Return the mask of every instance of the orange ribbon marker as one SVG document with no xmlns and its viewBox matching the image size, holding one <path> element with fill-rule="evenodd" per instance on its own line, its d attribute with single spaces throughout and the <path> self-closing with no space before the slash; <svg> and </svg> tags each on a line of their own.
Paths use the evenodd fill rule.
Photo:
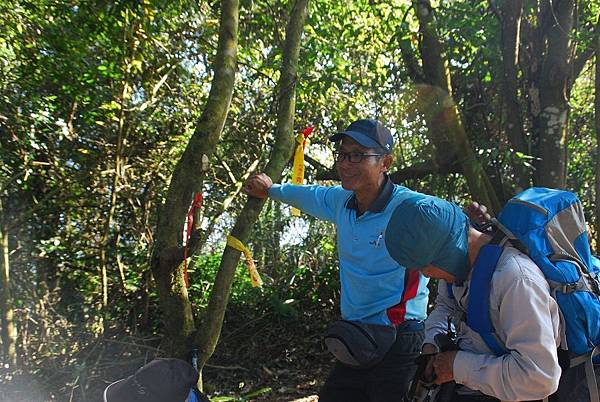
<svg viewBox="0 0 600 402">
<path fill-rule="evenodd" d="M 297 144 L 294 155 L 294 159 L 292 173 L 292 183 L 296 185 L 300 185 L 304 184 L 304 156 L 305 148 L 307 144 L 309 135 L 311 134 L 315 127 L 311 126 L 304 129 L 301 133 L 296 136 L 296 142 Z M 296 208 L 292 208 L 291 212 L 293 216 L 301 216 L 301 211 Z"/>
</svg>

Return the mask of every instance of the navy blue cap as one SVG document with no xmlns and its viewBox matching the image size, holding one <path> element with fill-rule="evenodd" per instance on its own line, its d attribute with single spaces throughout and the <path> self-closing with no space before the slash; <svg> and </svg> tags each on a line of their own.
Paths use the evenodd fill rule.
<svg viewBox="0 0 600 402">
<path fill-rule="evenodd" d="M 331 141 L 336 142 L 341 140 L 343 136 L 349 136 L 359 143 L 359 144 L 368 148 L 379 148 L 387 154 L 391 154 L 393 147 L 393 138 L 389 129 L 384 126 L 380 121 L 372 119 L 361 119 L 350 124 L 344 132 L 339 132 L 330 137 Z"/>
<path fill-rule="evenodd" d="M 469 224 L 468 219 L 459 207 L 454 204 L 433 196 L 421 195 L 404 200 L 396 207 L 389 221 L 385 234 L 385 242 L 388 252 L 395 261 L 409 269 L 420 269 L 431 264 L 436 267 L 451 274 L 460 282 L 465 280 L 470 269 L 468 258 L 468 232 Z"/>
</svg>

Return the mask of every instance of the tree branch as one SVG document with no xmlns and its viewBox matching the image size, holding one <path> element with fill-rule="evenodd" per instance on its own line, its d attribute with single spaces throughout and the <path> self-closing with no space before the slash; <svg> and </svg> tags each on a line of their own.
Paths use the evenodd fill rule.
<svg viewBox="0 0 600 402">
<path fill-rule="evenodd" d="M 432 160 L 428 161 L 422 162 L 389 174 L 390 179 L 395 183 L 400 184 L 409 179 L 421 179 L 429 175 L 434 174 L 446 175 L 453 173 L 463 173 L 460 164 L 456 163 L 440 166 Z M 320 164 L 318 166 L 314 166 L 317 171 L 316 180 L 340 180 L 335 169 L 329 169 Z M 307 160 L 312 166 L 312 161 Z"/>
<path fill-rule="evenodd" d="M 600 16 L 599 14 L 596 24 L 594 28 L 593 36 L 589 46 L 576 56 L 572 63 L 572 74 L 569 87 L 572 87 L 572 85 L 581 73 L 585 65 L 590 58 L 594 55 L 596 50 L 595 46 L 597 39 L 600 35 Z"/>
</svg>

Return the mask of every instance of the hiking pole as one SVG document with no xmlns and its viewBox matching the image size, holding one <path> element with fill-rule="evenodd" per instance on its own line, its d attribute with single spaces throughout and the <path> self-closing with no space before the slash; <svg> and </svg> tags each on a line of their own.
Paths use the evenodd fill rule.
<svg viewBox="0 0 600 402">
<path fill-rule="evenodd" d="M 421 354 L 415 361 L 418 365 L 408 393 L 404 399 L 405 402 L 447 402 L 451 400 L 455 389 L 456 383 L 452 381 L 439 385 L 435 385 L 435 373 L 431 376 L 427 376 L 426 369 L 429 362 L 436 354 Z M 457 342 L 457 337 L 455 332 L 452 328 L 452 317 L 448 315 L 446 333 L 436 335 L 434 339 L 441 352 L 459 350 Z"/>
</svg>

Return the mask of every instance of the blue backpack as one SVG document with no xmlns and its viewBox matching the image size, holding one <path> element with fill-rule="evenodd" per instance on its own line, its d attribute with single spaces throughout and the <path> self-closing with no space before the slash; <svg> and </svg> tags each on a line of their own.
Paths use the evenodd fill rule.
<svg viewBox="0 0 600 402">
<path fill-rule="evenodd" d="M 598 401 L 598 392 L 593 369 L 592 358 L 600 353 L 600 260 L 593 256 L 590 249 L 587 229 L 582 206 L 575 194 L 566 191 L 544 188 L 530 188 L 511 199 L 492 222 L 504 235 L 503 240 L 486 245 L 481 249 L 471 278 L 470 300 L 478 300 L 482 303 L 468 303 L 466 324 L 478 333 L 490 349 L 500 356 L 507 353 L 495 335 L 489 313 L 489 299 L 491 279 L 505 242 L 509 241 L 528 255 L 541 270 L 549 283 L 551 292 L 559 307 L 564 324 L 561 336 L 561 349 L 568 351 L 567 367 L 573 367 L 586 362 L 586 373 L 591 400 Z"/>
</svg>

